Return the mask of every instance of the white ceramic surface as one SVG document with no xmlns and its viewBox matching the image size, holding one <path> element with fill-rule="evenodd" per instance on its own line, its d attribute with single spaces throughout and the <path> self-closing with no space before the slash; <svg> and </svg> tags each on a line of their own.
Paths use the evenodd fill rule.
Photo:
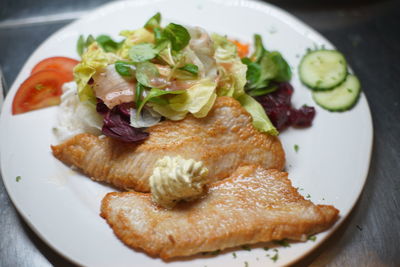
<svg viewBox="0 0 400 267">
<path fill-rule="evenodd" d="M 116 2 L 103 6 L 55 33 L 35 51 L 23 67 L 5 100 L 0 122 L 0 137 L 1 169 L 5 186 L 15 206 L 34 231 L 54 249 L 77 264 L 88 266 L 197 266 L 244 266 L 246 261 L 251 266 L 278 266 L 290 263 L 308 253 L 333 232 L 349 213 L 354 205 L 364 185 L 368 170 L 372 145 L 372 123 L 368 104 L 363 93 L 355 108 L 346 113 L 331 113 L 321 109 L 313 103 L 310 91 L 298 82 L 297 67 L 301 57 L 309 47 L 324 45 L 328 48 L 333 48 L 329 42 L 313 30 L 287 13 L 273 6 L 255 1 L 217 0 L 194 1 L 178 0 L 143 1 Z M 113 191 L 109 187 L 94 182 L 84 176 L 74 172 L 55 159 L 50 153 L 50 144 L 55 144 L 56 140 L 52 133 L 57 106 L 15 116 L 11 116 L 11 104 L 16 91 L 23 80 L 27 78 L 32 67 L 42 59 L 57 55 L 77 58 L 75 47 L 79 34 L 108 34 L 118 39 L 118 31 L 125 29 L 134 29 L 142 26 L 145 21 L 157 11 L 162 12 L 164 20 L 190 25 L 198 25 L 211 32 L 216 32 L 250 42 L 254 33 L 260 33 L 268 50 L 280 50 L 292 67 L 294 75 L 292 83 L 295 89 L 293 104 L 298 107 L 304 104 L 316 106 L 317 112 L 313 127 L 301 130 L 290 129 L 282 133 L 281 137 L 287 156 L 287 169 L 294 186 L 300 187 L 300 193 L 319 204 L 331 204 L 339 209 L 341 218 L 332 229 L 318 235 L 316 242 L 297 243 L 288 248 L 279 248 L 279 260 L 275 263 L 265 254 L 275 255 L 258 247 L 248 251 L 237 249 L 235 259 L 231 251 L 212 257 L 199 256 L 184 260 L 164 262 L 128 248 L 119 241 L 99 214 L 100 201 L 106 192 Z M 295 143 L 300 147 L 298 152 L 293 151 Z M 16 176 L 21 176 L 21 180 L 17 183 Z"/>
</svg>

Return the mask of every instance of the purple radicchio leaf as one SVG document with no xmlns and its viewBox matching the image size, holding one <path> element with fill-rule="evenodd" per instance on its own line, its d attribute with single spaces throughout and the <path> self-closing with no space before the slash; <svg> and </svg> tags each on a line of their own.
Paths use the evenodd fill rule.
<svg viewBox="0 0 400 267">
<path fill-rule="evenodd" d="M 132 105 L 131 103 L 125 103 L 118 105 L 114 107 L 110 110 L 99 98 L 96 108 L 97 112 L 104 116 L 103 122 L 102 133 L 105 135 L 124 142 L 138 142 L 146 139 L 149 135 L 149 133 L 143 131 L 143 128 L 135 128 L 130 125 L 130 109 Z"/>
</svg>

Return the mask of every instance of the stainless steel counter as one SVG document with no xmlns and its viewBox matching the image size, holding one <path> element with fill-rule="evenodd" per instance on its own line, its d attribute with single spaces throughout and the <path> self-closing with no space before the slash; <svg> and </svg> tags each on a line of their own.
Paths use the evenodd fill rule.
<svg viewBox="0 0 400 267">
<path fill-rule="evenodd" d="M 287 10 L 307 23 L 320 32 L 332 42 L 346 55 L 350 64 L 360 79 L 371 108 L 375 135 L 372 159 L 367 182 L 363 192 L 354 210 L 342 226 L 321 246 L 295 265 L 300 266 L 400 266 L 400 77 L 400 1 L 301 1 L 275 0 L 270 2 Z M 11 85 L 23 63 L 42 41 L 58 29 L 84 14 L 107 0 L 72 1 L 52 0 L 1 0 L 0 5 L 0 63 L 7 84 Z M 70 262 L 59 255 L 41 241 L 39 237 L 32 232 L 16 211 L 8 196 L 0 178 L 0 266 L 74 266 Z"/>
</svg>

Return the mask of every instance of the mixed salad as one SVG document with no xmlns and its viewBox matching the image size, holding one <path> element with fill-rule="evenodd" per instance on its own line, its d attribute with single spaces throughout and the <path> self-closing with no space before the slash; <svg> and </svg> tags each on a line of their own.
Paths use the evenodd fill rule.
<svg viewBox="0 0 400 267">
<path fill-rule="evenodd" d="M 296 109 L 291 104 L 293 89 L 289 82 L 292 76 L 291 68 L 281 54 L 276 51 L 267 51 L 259 34 L 254 35 L 254 50 L 249 56 L 249 45 L 215 33 L 210 34 L 200 27 L 189 27 L 173 23 L 161 26 L 161 14 L 157 13 L 147 21 L 143 27 L 136 30 L 126 30 L 119 34 L 125 38 L 121 41 L 115 41 L 107 35 L 80 37 L 77 44 L 77 51 L 81 57 L 80 61 L 63 57 L 55 57 L 44 60 L 35 66 L 30 77 L 22 84 L 14 99 L 13 106 L 13 115 L 60 103 L 68 108 L 74 106 L 74 116 L 82 117 L 93 128 L 108 136 L 127 142 L 137 142 L 145 139 L 149 136 L 145 129 L 165 119 L 180 120 L 189 114 L 197 118 L 206 117 L 218 96 L 228 96 L 237 99 L 253 118 L 253 124 L 259 131 L 275 135 L 289 126 L 302 127 L 310 126 L 315 115 L 315 108 L 306 106 Z M 352 76 L 347 76 L 347 67 L 344 58 L 338 58 L 336 51 L 322 50 L 307 54 L 303 59 L 300 68 L 301 81 L 317 91 L 313 96 L 318 104 L 331 96 L 325 96 L 327 92 L 342 84 L 354 87 L 355 82 Z M 351 96 L 358 96 L 359 90 L 353 90 Z M 321 106 L 326 107 L 334 101 L 327 99 L 328 104 Z M 65 83 L 73 79 L 74 83 Z M 61 89 L 64 83 L 64 95 Z"/>
</svg>

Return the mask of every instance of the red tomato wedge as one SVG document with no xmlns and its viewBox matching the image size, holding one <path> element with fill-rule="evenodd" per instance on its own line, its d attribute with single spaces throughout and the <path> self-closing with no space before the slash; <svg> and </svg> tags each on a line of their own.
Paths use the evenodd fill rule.
<svg viewBox="0 0 400 267">
<path fill-rule="evenodd" d="M 68 76 L 65 73 L 54 70 L 43 70 L 33 74 L 24 81 L 19 88 L 13 100 L 12 109 L 12 113 L 13 115 L 50 106 L 60 104 L 60 96 L 62 92 L 61 86 L 62 88 L 63 83 L 70 81 Z"/>
<path fill-rule="evenodd" d="M 80 62 L 76 60 L 71 58 L 65 57 L 51 57 L 43 60 L 36 64 L 32 70 L 31 74 L 37 73 L 37 72 L 45 70 L 54 70 L 65 73 L 66 76 L 68 76 L 68 81 L 72 81 L 74 79 L 73 74 L 73 68 Z"/>
</svg>

